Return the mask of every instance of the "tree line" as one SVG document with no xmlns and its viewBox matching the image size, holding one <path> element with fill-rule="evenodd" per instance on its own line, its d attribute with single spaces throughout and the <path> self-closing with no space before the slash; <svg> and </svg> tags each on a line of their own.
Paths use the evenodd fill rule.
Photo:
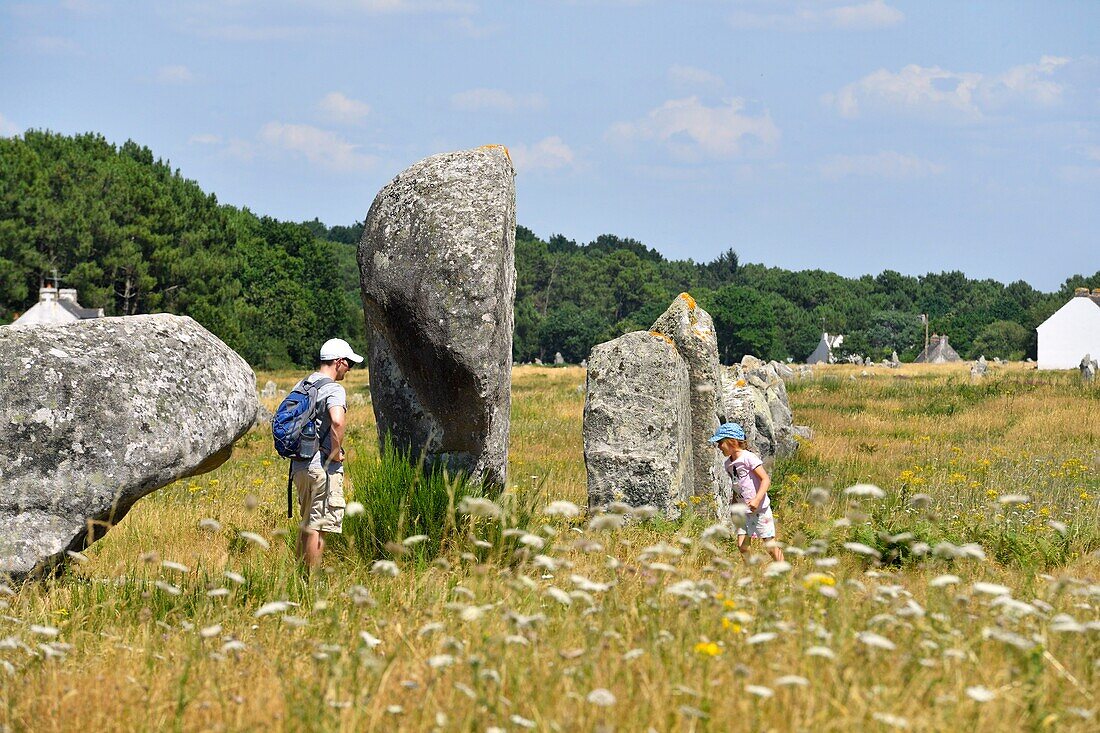
<svg viewBox="0 0 1100 733">
<path fill-rule="evenodd" d="M 355 254 L 363 224 L 329 227 L 319 221 L 288 223 L 222 204 L 145 147 L 129 141 L 117 147 L 98 134 L 68 136 L 30 130 L 22 136 L 0 140 L 0 323 L 8 323 L 36 302 L 40 285 L 58 274 L 63 287 L 77 288 L 82 306 L 103 308 L 108 316 L 167 311 L 194 317 L 259 369 L 305 366 L 312 361 L 318 338 L 338 336 L 362 343 L 364 327 Z M 557 234 L 545 240 L 521 225 L 516 232 L 517 285 L 513 355 L 517 361 L 550 360 L 559 351 L 568 362 L 581 362 L 595 344 L 628 331 L 648 328 L 679 292 L 690 292 L 714 318 L 723 361 L 730 363 L 749 353 L 769 359 L 805 360 L 824 331 L 845 334 L 844 351 L 882 359 L 896 349 L 904 361 L 915 357 L 923 345 L 922 313 L 929 315 L 931 330 L 948 335 L 959 354 L 1017 359 L 1035 355 L 1035 326 L 1060 307 L 1079 285 L 1100 285 L 1100 274 L 1069 277 L 1058 291 L 1044 294 L 1023 281 L 972 280 L 959 271 L 909 277 L 893 271 L 851 279 L 820 270 L 794 271 L 742 262 L 732 247 L 712 261 L 670 260 L 637 240 L 605 234 L 583 245 Z"/>
</svg>

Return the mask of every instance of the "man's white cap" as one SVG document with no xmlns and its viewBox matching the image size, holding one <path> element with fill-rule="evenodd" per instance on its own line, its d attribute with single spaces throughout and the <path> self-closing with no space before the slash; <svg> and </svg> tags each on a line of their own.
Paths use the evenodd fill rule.
<svg viewBox="0 0 1100 733">
<path fill-rule="evenodd" d="M 355 353 L 347 342 L 342 339 L 335 338 L 327 341 L 323 344 L 320 350 L 320 360 L 327 361 L 346 358 L 358 364 L 364 361 L 363 357 Z"/>
</svg>

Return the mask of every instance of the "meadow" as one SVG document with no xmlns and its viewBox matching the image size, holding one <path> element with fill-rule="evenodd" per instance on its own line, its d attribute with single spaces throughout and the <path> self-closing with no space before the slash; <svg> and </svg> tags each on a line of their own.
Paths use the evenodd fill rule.
<svg viewBox="0 0 1100 733">
<path fill-rule="evenodd" d="M 433 559 L 392 542 L 381 564 L 356 547 L 356 535 L 330 542 L 323 572 L 307 579 L 293 560 L 295 520 L 286 519 L 286 469 L 259 428 L 239 442 L 233 459 L 212 473 L 178 482 L 140 501 L 118 527 L 76 559 L 60 577 L 0 591 L 0 731 L 337 730 L 588 731 L 1096 730 L 1100 725 L 1100 385 L 1083 385 L 1075 373 L 1040 373 L 1017 363 L 973 383 L 965 365 L 907 365 L 898 370 L 832 365 L 787 386 L 796 421 L 815 430 L 794 456 L 775 462 L 772 495 L 786 563 L 743 562 L 727 533 L 690 502 L 675 523 L 637 511 L 591 517 L 585 514 L 585 477 L 581 439 L 584 371 L 576 367 L 515 369 L 509 484 L 493 506 L 484 503 Z M 354 499 L 368 507 L 379 454 L 365 373 L 350 373 L 349 471 Z M 288 389 L 299 374 L 259 374 Z"/>
</svg>

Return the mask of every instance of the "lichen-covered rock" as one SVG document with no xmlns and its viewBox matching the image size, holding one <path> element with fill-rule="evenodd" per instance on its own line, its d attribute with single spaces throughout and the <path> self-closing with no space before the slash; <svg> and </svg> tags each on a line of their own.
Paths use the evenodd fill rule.
<svg viewBox="0 0 1100 733">
<path fill-rule="evenodd" d="M 722 387 L 716 334 L 712 318 L 688 293 L 681 293 L 654 323 L 651 330 L 668 336 L 687 365 L 689 375 L 693 466 L 693 494 L 705 498 L 707 507 L 713 506 L 712 497 L 723 497 L 722 487 L 729 482 L 724 470 L 721 456 L 708 441 L 716 429 L 724 420 L 725 411 L 722 402 Z"/>
<path fill-rule="evenodd" d="M 688 367 L 668 336 L 639 330 L 594 347 L 588 360 L 587 385 L 583 424 L 584 452 L 588 478 L 588 505 L 592 509 L 621 500 L 633 506 L 654 505 L 671 517 L 679 514 L 680 502 L 691 497 L 692 459 L 690 391 Z"/>
<path fill-rule="evenodd" d="M 163 315 L 85 320 L 57 326 L 0 327 L 0 489 L 0 571 L 18 579 L 49 569 L 65 558 L 66 551 L 80 551 L 118 522 L 141 497 L 179 478 L 209 471 L 228 458 L 232 443 L 253 425 L 258 409 L 255 376 L 244 360 L 191 318 Z"/>
<path fill-rule="evenodd" d="M 740 364 L 724 368 L 722 379 L 723 391 L 723 402 L 727 419 L 743 425 L 750 448 L 763 457 L 784 456 L 793 453 L 797 447 L 792 415 L 784 381 L 779 375 L 774 364 L 768 364 L 747 354 Z"/>
<path fill-rule="evenodd" d="M 441 464 L 490 483 L 503 484 L 506 477 L 515 276 L 514 260 L 515 208 L 514 170 L 506 150 L 499 145 L 432 156 L 406 169 L 378 193 L 367 215 L 358 253 L 364 308 L 371 334 L 370 365 L 372 401 L 382 441 L 388 432 L 398 448 L 424 455 L 430 465 Z"/>
</svg>

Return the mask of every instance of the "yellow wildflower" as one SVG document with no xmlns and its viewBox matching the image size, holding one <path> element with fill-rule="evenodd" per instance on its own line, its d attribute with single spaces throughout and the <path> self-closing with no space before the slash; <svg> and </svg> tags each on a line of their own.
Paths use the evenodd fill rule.
<svg viewBox="0 0 1100 733">
<path fill-rule="evenodd" d="M 734 621 L 727 617 L 722 617 L 722 624 L 723 628 L 732 632 L 733 633 L 740 633 L 742 630 L 742 626 L 738 623 Z"/>
<path fill-rule="evenodd" d="M 701 655 L 713 657 L 720 654 L 721 650 L 715 642 L 698 642 L 694 648 L 695 652 Z"/>
</svg>

